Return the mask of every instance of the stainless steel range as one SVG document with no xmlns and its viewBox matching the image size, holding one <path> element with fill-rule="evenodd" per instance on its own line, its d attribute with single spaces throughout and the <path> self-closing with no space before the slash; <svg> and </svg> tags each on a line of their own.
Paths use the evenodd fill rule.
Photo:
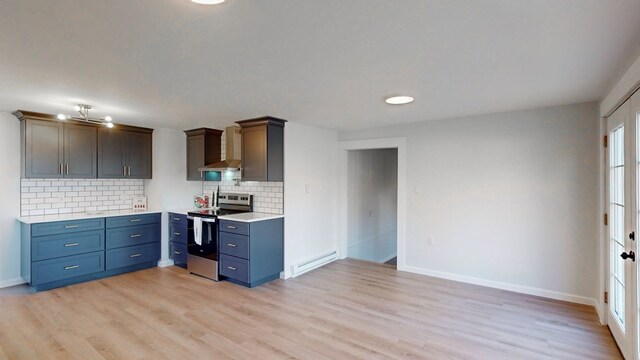
<svg viewBox="0 0 640 360">
<path fill-rule="evenodd" d="M 188 244 L 188 249 L 187 268 L 191 273 L 205 277 L 218 282 L 218 237 L 217 220 L 218 216 L 228 215 L 248 212 L 252 212 L 253 195 L 237 193 L 219 193 L 219 208 L 211 208 L 194 211 L 188 213 L 189 228 L 193 228 L 193 232 L 189 231 Z"/>
</svg>

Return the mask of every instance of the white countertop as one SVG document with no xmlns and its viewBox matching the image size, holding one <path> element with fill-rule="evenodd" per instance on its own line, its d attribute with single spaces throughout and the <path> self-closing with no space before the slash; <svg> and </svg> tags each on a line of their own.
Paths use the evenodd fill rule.
<svg viewBox="0 0 640 360">
<path fill-rule="evenodd" d="M 17 220 L 26 224 L 31 224 L 51 222 L 74 220 L 89 219 L 111 217 L 135 215 L 163 213 L 161 210 L 150 210 L 136 211 L 129 209 L 131 210 L 119 210 L 84 213 L 70 213 L 66 214 L 44 215 L 19 217 Z"/>
<path fill-rule="evenodd" d="M 253 212 L 246 213 L 242 213 L 230 215 L 220 216 L 217 218 L 220 220 L 228 220 L 242 222 L 253 222 L 280 218 L 284 218 L 284 215 L 273 214 Z"/>
</svg>

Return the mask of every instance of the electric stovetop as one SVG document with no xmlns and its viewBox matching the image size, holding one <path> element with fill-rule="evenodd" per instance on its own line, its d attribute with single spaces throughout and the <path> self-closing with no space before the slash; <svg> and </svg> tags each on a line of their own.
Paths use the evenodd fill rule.
<svg viewBox="0 0 640 360">
<path fill-rule="evenodd" d="M 188 212 L 188 215 L 193 216 L 210 218 L 214 218 L 220 216 L 244 213 L 248 211 L 225 209 L 208 209 L 204 208 L 206 209 L 201 209 Z"/>
</svg>

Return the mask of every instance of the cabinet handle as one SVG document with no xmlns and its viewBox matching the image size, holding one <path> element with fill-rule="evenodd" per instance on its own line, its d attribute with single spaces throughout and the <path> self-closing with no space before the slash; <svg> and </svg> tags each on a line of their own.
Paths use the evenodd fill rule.
<svg viewBox="0 0 640 360">
<path fill-rule="evenodd" d="M 237 227 L 235 226 L 228 225 L 227 227 L 230 229 L 237 229 Z"/>
<path fill-rule="evenodd" d="M 64 244 L 64 247 L 74 247 L 79 245 L 79 243 L 77 242 L 73 243 L 70 243 Z"/>
<path fill-rule="evenodd" d="M 236 246 L 237 248 L 237 245 L 232 243 L 228 243 L 227 246 L 235 248 Z"/>
<path fill-rule="evenodd" d="M 133 222 L 139 222 L 142 220 L 140 219 L 131 219 L 128 221 Z"/>
<path fill-rule="evenodd" d="M 238 270 L 237 269 L 236 267 L 228 266 L 227 267 L 228 269 L 234 271 Z"/>
<path fill-rule="evenodd" d="M 127 168 L 127 176 L 131 176 L 131 168 L 129 165 Z"/>
<path fill-rule="evenodd" d="M 59 170 L 60 175 L 63 175 L 63 165 L 62 163 L 59 165 L 59 167 L 60 165 Z"/>
<path fill-rule="evenodd" d="M 137 238 L 143 236 L 140 234 L 134 234 L 129 236 L 131 237 L 129 238 Z"/>
<path fill-rule="evenodd" d="M 126 166 L 123 166 L 123 176 L 126 176 L 127 175 L 126 170 Z"/>
<path fill-rule="evenodd" d="M 65 167 L 65 172 L 67 176 L 69 173 L 69 164 L 66 164 Z"/>
<path fill-rule="evenodd" d="M 181 255 L 181 252 L 177 251 L 174 251 L 174 254 L 177 255 Z"/>
<path fill-rule="evenodd" d="M 174 232 L 175 237 L 176 236 L 180 236 L 182 234 L 180 233 Z"/>
<path fill-rule="evenodd" d="M 67 266 L 63 268 L 66 270 L 70 270 L 74 269 L 79 268 L 79 265 L 75 265 L 71 266 Z"/>
<path fill-rule="evenodd" d="M 128 257 L 133 258 L 139 257 L 143 254 L 140 253 L 135 253 L 137 254 L 133 254 Z"/>
<path fill-rule="evenodd" d="M 181 218 L 175 218 L 176 217 L 172 218 L 175 220 L 173 221 L 181 221 Z"/>
<path fill-rule="evenodd" d="M 66 229 L 70 229 L 79 228 L 79 225 L 70 225 L 63 227 Z"/>
</svg>

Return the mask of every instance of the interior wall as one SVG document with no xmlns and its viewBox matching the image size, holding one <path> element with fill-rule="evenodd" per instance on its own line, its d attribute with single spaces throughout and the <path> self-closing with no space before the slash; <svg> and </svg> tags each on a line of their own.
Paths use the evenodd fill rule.
<svg viewBox="0 0 640 360">
<path fill-rule="evenodd" d="M 337 218 L 336 214 L 337 200 L 337 132 L 313 126 L 305 125 L 290 121 L 285 126 L 284 211 L 285 217 L 285 278 L 291 277 L 291 265 L 337 250 Z"/>
<path fill-rule="evenodd" d="M 377 262 L 386 262 L 397 255 L 397 159 L 398 153 L 397 149 L 373 149 L 369 150 L 354 150 L 348 151 L 347 200 L 347 243 L 347 253 L 349 257 L 359 259 Z"/>
<path fill-rule="evenodd" d="M 186 181 L 186 137 L 183 131 L 164 128 L 155 128 L 153 135 L 153 178 L 145 181 L 145 190 L 148 200 L 148 209 L 163 210 L 162 223 L 162 249 L 160 265 L 169 263 L 168 254 L 169 239 L 168 234 L 168 219 L 166 213 L 172 210 L 193 208 L 193 195 L 202 193 L 202 183 L 198 181 Z"/>
<path fill-rule="evenodd" d="M 0 112 L 0 121 L 3 125 L 0 134 L 0 162 L 2 166 L 0 173 L 0 217 L 0 262 L 0 287 L 12 286 L 23 282 L 20 276 L 20 228 L 17 219 L 20 213 L 20 121 L 9 112 Z"/>
<path fill-rule="evenodd" d="M 597 264 L 598 172 L 599 138 L 598 131 L 598 107 L 596 103 L 581 104 L 428 122 L 340 133 L 339 140 L 348 140 L 405 137 L 407 145 L 407 197 L 405 270 L 545 296 L 586 303 L 594 303 L 596 295 Z"/>
</svg>

